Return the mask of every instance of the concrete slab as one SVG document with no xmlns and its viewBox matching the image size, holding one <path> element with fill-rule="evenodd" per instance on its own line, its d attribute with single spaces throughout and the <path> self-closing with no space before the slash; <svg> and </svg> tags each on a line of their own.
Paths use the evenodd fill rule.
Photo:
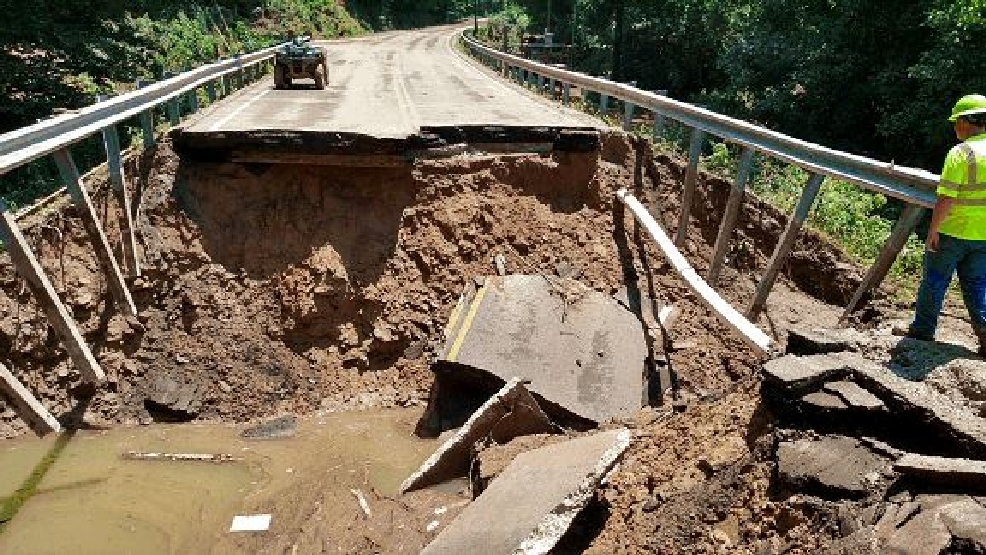
<svg viewBox="0 0 986 555">
<path fill-rule="evenodd" d="M 648 353 L 643 326 L 637 318 L 613 299 L 575 281 L 547 276 L 513 275 L 487 277 L 480 288 L 450 318 L 447 342 L 439 358 L 445 362 L 465 365 L 504 380 L 518 376 L 530 381 L 529 389 L 548 402 L 580 418 L 596 422 L 631 416 L 640 408 Z"/>
<path fill-rule="evenodd" d="M 781 443 L 777 449 L 778 474 L 782 481 L 795 490 L 832 496 L 856 498 L 866 497 L 870 489 L 872 476 L 879 476 L 890 467 L 890 460 L 870 450 L 854 438 L 839 436 L 826 436 L 819 440 L 803 440 Z"/>
<path fill-rule="evenodd" d="M 789 330 L 785 354 L 803 355 L 810 355 L 839 352 L 852 350 L 856 343 L 855 339 L 858 332 L 851 330 L 817 329 L 805 330 Z"/>
<path fill-rule="evenodd" d="M 848 405 L 838 396 L 824 392 L 819 391 L 808 394 L 801 398 L 801 402 L 818 409 L 827 410 L 843 410 L 848 408 Z"/>
<path fill-rule="evenodd" d="M 401 493 L 443 482 L 453 478 L 466 476 L 469 470 L 471 449 L 474 443 L 489 436 L 502 444 L 517 436 L 541 433 L 553 433 L 557 430 L 524 386 L 520 378 L 512 378 L 501 390 L 478 409 L 463 426 L 454 432 L 422 466 L 403 482 L 400 489 Z"/>
<path fill-rule="evenodd" d="M 826 381 L 840 377 L 848 371 L 845 361 L 830 355 L 819 355 L 803 357 L 788 355 L 770 360 L 764 364 L 763 371 L 764 377 L 768 383 L 794 393 L 817 390 Z"/>
<path fill-rule="evenodd" d="M 422 551 L 422 555 L 461 555 L 465 554 L 502 555 L 536 555 L 548 553 L 565 533 L 577 515 L 591 499 L 600 482 L 622 456 L 630 442 L 630 432 L 624 428 L 587 436 L 548 446 L 518 455 L 502 474 Z"/>
<path fill-rule="evenodd" d="M 908 521 L 891 535 L 885 547 L 885 553 L 896 555 L 939 555 L 950 545 L 952 536 L 937 511 L 923 511 Z"/>
<path fill-rule="evenodd" d="M 872 410 L 879 410 L 885 408 L 884 403 L 877 397 L 854 382 L 846 381 L 836 381 L 832 382 L 827 382 L 823 387 L 824 391 L 836 395 L 840 398 L 849 406 L 855 408 L 869 411 Z"/>
<path fill-rule="evenodd" d="M 908 453 L 903 456 L 895 462 L 894 469 L 902 474 L 915 477 L 934 484 L 956 486 L 966 489 L 975 489 L 980 491 L 986 488 L 986 461 L 912 454 Z"/>
<path fill-rule="evenodd" d="M 947 505 L 941 509 L 940 515 L 943 522 L 953 537 L 973 544 L 981 549 L 986 547 L 986 508 L 971 498 L 970 498 Z"/>
</svg>

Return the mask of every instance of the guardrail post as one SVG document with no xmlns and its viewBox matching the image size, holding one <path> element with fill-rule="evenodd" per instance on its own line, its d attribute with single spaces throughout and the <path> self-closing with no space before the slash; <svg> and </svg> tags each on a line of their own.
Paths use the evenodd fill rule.
<svg viewBox="0 0 986 555">
<path fill-rule="evenodd" d="M 563 103 L 565 106 L 569 106 L 571 101 L 571 85 L 567 82 L 563 84 Z"/>
<path fill-rule="evenodd" d="M 197 94 L 197 88 L 193 88 L 188 92 L 189 105 L 190 113 L 193 114 L 199 112 L 199 100 Z"/>
<path fill-rule="evenodd" d="M 882 250 L 857 289 L 839 321 L 845 320 L 855 309 L 857 305 L 868 291 L 879 286 L 886 276 L 898 255 L 905 245 L 910 234 L 923 215 L 925 209 L 919 205 L 908 204 L 902 212 Z"/>
<path fill-rule="evenodd" d="M 654 109 L 654 121 L 653 138 L 658 139 L 663 137 L 665 132 L 666 120 L 665 116 L 658 111 Z M 667 96 L 668 90 L 659 90 L 655 93 L 660 96 Z"/>
<path fill-rule="evenodd" d="M 232 91 L 232 80 L 230 74 L 224 74 L 221 79 L 222 81 L 222 98 L 228 97 Z"/>
<path fill-rule="evenodd" d="M 749 318 L 755 321 L 763 310 L 767 299 L 782 266 L 787 259 L 803 224 L 807 218 L 825 178 L 825 175 L 811 174 L 804 188 L 798 203 L 789 218 L 785 231 L 779 240 L 763 275 L 757 287 L 753 301 L 747 313 Z"/>
<path fill-rule="evenodd" d="M 143 112 L 139 116 L 139 121 L 141 126 L 143 145 L 145 149 L 152 148 L 155 144 L 154 111 L 153 107 Z M 142 80 L 136 80 L 136 86 L 138 89 L 143 88 L 147 83 Z"/>
<path fill-rule="evenodd" d="M 707 281 L 713 288 L 717 285 L 719 276 L 729 244 L 742 204 L 746 187 L 752 171 L 754 156 L 754 151 L 749 148 L 745 148 L 739 163 L 737 176 L 731 189 L 726 208 L 720 225 Z"/>
<path fill-rule="evenodd" d="M 61 427 L 58 421 L 37 399 L 4 365 L 0 363 L 0 391 L 4 392 L 22 411 L 22 417 L 27 423 L 40 431 L 61 432 Z"/>
<path fill-rule="evenodd" d="M 600 92 L 599 110 L 602 115 L 606 115 L 609 110 L 609 96 Z"/>
<path fill-rule="evenodd" d="M 623 129 L 626 131 L 632 131 L 632 123 L 635 111 L 635 105 L 629 101 L 625 101 L 624 104 Z"/>
<path fill-rule="evenodd" d="M 678 226 L 674 243 L 676 247 L 680 248 L 686 237 L 694 195 L 702 146 L 705 136 L 705 132 L 698 128 L 694 128 L 691 135 L 689 150 L 689 163 L 684 180 Z"/>
<path fill-rule="evenodd" d="M 103 141 L 107 159 L 108 172 L 112 189 L 121 207 L 121 240 L 123 244 L 124 260 L 131 276 L 135 277 L 140 276 L 141 272 L 137 256 L 137 251 L 129 193 L 127 190 L 122 163 L 121 151 L 118 132 L 115 125 L 110 125 L 102 130 Z M 101 102 L 107 99 L 107 95 L 98 95 L 97 100 Z"/>
<path fill-rule="evenodd" d="M 210 105 L 215 102 L 217 98 L 217 94 L 215 81 L 209 81 L 205 86 L 206 94 Z"/>
<path fill-rule="evenodd" d="M 93 356 L 74 321 L 57 295 L 53 286 L 36 258 L 4 201 L 0 198 L 0 231 L 3 241 L 18 274 L 25 280 L 48 319 L 49 323 L 60 338 L 76 368 L 87 382 L 97 383 L 105 380 L 105 374 Z"/>
<path fill-rule="evenodd" d="M 128 316 L 137 316 L 137 310 L 124 280 L 118 264 L 107 239 L 94 208 L 70 153 L 67 149 L 61 149 L 52 154 L 62 178 L 74 202 L 81 210 L 82 221 L 92 244 L 96 255 L 107 277 L 108 285 L 119 308 Z"/>
</svg>

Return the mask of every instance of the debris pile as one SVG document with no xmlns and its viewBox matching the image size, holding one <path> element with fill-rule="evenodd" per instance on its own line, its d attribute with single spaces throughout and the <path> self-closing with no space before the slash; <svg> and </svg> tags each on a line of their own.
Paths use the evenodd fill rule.
<svg viewBox="0 0 986 555">
<path fill-rule="evenodd" d="M 829 331 L 792 334 L 787 355 L 767 362 L 763 368 L 762 396 L 778 416 L 775 423 L 777 484 L 783 495 L 809 496 L 839 514 L 837 540 L 828 549 L 831 554 L 897 553 L 901 554 L 980 553 L 986 551 L 986 508 L 980 495 L 986 492 L 986 420 L 929 385 L 899 377 L 899 365 L 878 363 L 856 351 L 868 348 L 858 333 Z"/>
</svg>

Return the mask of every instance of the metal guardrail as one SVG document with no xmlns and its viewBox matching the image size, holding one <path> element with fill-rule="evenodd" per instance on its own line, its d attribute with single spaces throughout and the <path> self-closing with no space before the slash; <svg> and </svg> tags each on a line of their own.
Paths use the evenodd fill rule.
<svg viewBox="0 0 986 555">
<path fill-rule="evenodd" d="M 542 64 L 489 48 L 464 34 L 462 39 L 474 53 L 478 52 L 510 67 L 529 71 L 558 82 L 618 99 L 679 122 L 687 126 L 764 153 L 776 158 L 799 166 L 813 173 L 820 174 L 856 183 L 870 190 L 928 208 L 933 207 L 939 176 L 921 169 L 905 167 L 843 152 L 805 141 L 699 107 L 627 85 Z"/>
<path fill-rule="evenodd" d="M 251 67 L 272 57 L 278 46 L 274 46 L 250 54 L 239 56 L 205 65 L 179 75 L 64 115 L 45 120 L 33 125 L 0 135 L 0 176 L 32 161 L 67 147 L 120 122 L 147 112 L 168 101 L 222 78 Z"/>
<path fill-rule="evenodd" d="M 539 63 L 493 49 L 480 43 L 463 31 L 462 40 L 473 56 L 524 86 L 534 85 L 540 93 L 548 93 L 552 99 L 558 99 L 558 84 L 562 84 L 561 99 L 568 106 L 573 88 L 600 94 L 600 112 L 607 113 L 611 98 L 624 102 L 623 125 L 629 132 L 637 107 L 654 113 L 654 136 L 661 136 L 666 120 L 674 120 L 691 129 L 688 167 L 683 181 L 680 213 L 674 247 L 680 247 L 686 238 L 702 146 L 708 134 L 745 147 L 723 216 L 707 281 L 714 286 L 725 257 L 750 175 L 749 169 L 755 152 L 804 168 L 810 174 L 798 202 L 758 284 L 754 298 L 746 313 L 749 320 L 756 320 L 764 308 L 769 293 L 792 248 L 825 178 L 830 177 L 854 183 L 868 190 L 901 200 L 907 204 L 873 265 L 866 274 L 845 309 L 843 319 L 847 318 L 869 291 L 882 282 L 926 208 L 934 207 L 939 176 L 921 169 L 898 166 L 814 144 L 740 120 L 631 86 Z"/>
</svg>

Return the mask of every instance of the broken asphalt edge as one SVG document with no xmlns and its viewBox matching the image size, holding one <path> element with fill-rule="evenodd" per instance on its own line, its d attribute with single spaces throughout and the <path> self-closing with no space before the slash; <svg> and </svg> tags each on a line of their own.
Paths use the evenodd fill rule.
<svg viewBox="0 0 986 555">
<path fill-rule="evenodd" d="M 611 471 L 630 445 L 631 433 L 629 429 L 620 429 L 615 444 L 603 454 L 590 474 L 586 476 L 575 491 L 571 493 L 545 517 L 513 553 L 513 555 L 541 555 L 549 553 L 568 530 L 576 517 L 588 504 L 602 480 Z"/>
<path fill-rule="evenodd" d="M 501 389 L 474 412 L 463 426 L 447 440 L 410 476 L 401 485 L 398 493 L 403 494 L 416 489 L 437 483 L 435 473 L 442 463 L 446 461 L 451 454 L 460 449 L 469 447 L 479 437 L 471 437 L 475 434 L 477 426 L 482 424 L 492 414 L 496 414 L 490 426 L 510 411 L 505 402 L 517 394 L 524 388 L 522 378 L 515 377 L 506 383 Z M 503 412 L 497 414 L 494 409 L 499 405 L 504 406 Z"/>
</svg>

